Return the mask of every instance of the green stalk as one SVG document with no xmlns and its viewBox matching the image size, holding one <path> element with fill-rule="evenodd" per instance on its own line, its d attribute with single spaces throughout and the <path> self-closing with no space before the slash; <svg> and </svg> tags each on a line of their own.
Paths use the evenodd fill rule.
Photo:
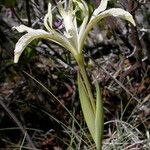
<svg viewBox="0 0 150 150">
<path fill-rule="evenodd" d="M 93 111 L 94 115 L 96 111 L 96 108 L 93 96 L 91 88 L 91 86 L 88 79 L 87 74 L 85 67 L 83 58 L 83 54 L 81 53 L 80 52 L 76 58 L 78 65 L 80 69 L 81 74 L 83 78 L 87 92 L 89 97 L 90 101 Z"/>
<path fill-rule="evenodd" d="M 102 150 L 103 132 L 104 134 L 104 116 L 103 103 L 102 94 L 100 89 L 99 84 L 97 80 L 95 80 L 96 82 L 95 81 L 96 91 L 96 109 L 95 124 L 95 141 L 97 149 L 98 150 Z"/>
</svg>

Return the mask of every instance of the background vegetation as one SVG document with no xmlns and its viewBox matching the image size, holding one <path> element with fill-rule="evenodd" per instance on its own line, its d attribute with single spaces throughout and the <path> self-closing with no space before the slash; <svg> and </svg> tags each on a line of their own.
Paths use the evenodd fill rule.
<svg viewBox="0 0 150 150">
<path fill-rule="evenodd" d="M 69 52 L 55 44 L 45 40 L 35 40 L 27 47 L 18 64 L 13 64 L 13 55 L 15 44 L 22 35 L 12 30 L 12 27 L 23 24 L 37 28 L 43 28 L 43 18 L 47 11 L 48 0 L 24 0 L 0 0 L 0 15 L 0 149 L 8 148 L 9 149 L 40 149 L 47 150 L 72 149 L 79 150 L 84 149 L 93 150 L 95 146 L 90 139 L 81 110 L 79 100 L 77 89 L 76 76 L 78 68 L 77 65 Z M 150 49 L 149 45 L 150 39 L 150 2 L 147 0 L 111 0 L 108 7 L 119 7 L 128 11 L 134 16 L 136 23 L 136 27 L 130 26 L 127 22 L 111 17 L 106 18 L 99 24 L 94 27 L 88 38 L 84 48 L 85 60 L 89 77 L 92 78 L 92 73 L 99 80 L 102 90 L 104 101 L 105 120 L 104 133 L 103 149 L 110 150 L 149 150 L 150 144 L 149 121 L 150 111 Z M 87 1 L 91 13 L 98 5 L 101 0 L 92 0 Z M 54 24 L 55 28 L 59 28 L 60 23 L 57 19 Z M 67 112 L 66 107 L 73 114 L 74 118 Z M 50 2 L 55 6 L 58 1 L 54 0 Z M 79 122 L 80 126 L 75 123 L 75 119 Z"/>
</svg>

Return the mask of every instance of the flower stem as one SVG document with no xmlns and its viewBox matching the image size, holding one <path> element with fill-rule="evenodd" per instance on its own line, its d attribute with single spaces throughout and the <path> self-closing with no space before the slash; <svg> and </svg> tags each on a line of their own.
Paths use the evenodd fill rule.
<svg viewBox="0 0 150 150">
<path fill-rule="evenodd" d="M 95 115 L 96 109 L 95 104 L 92 92 L 90 83 L 89 82 L 89 81 L 85 67 L 83 58 L 82 54 L 78 54 L 78 57 L 76 57 L 77 59 L 76 58 L 79 67 L 80 69 L 81 74 L 83 78 L 87 92 L 88 96 L 90 100 L 91 105 L 94 113 Z"/>
</svg>

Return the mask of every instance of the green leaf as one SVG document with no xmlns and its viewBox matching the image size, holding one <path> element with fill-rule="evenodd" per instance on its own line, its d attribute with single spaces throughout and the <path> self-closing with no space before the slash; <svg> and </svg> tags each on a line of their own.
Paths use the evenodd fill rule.
<svg viewBox="0 0 150 150">
<path fill-rule="evenodd" d="M 81 106 L 85 120 L 88 128 L 91 134 L 94 141 L 95 141 L 95 126 L 94 124 L 95 120 L 95 116 L 93 111 L 92 108 L 89 97 L 88 96 L 83 82 L 79 73 L 78 74 L 78 88 L 80 100 Z"/>
<path fill-rule="evenodd" d="M 103 135 L 104 129 L 104 118 L 103 103 L 102 96 L 99 85 L 98 81 L 96 79 L 96 110 L 95 125 L 95 141 L 97 149 L 97 150 L 101 150 L 102 146 Z"/>
</svg>

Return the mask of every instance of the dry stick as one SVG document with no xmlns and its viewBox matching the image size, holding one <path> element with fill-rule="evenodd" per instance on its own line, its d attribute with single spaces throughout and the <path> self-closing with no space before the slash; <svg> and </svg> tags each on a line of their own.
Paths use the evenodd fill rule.
<svg viewBox="0 0 150 150">
<path fill-rule="evenodd" d="M 98 65 L 98 67 L 99 67 L 108 75 L 117 83 L 120 87 L 126 91 L 126 93 L 128 93 L 131 97 L 131 98 L 135 99 L 138 103 L 140 103 L 140 99 L 137 98 L 128 90 L 127 89 L 120 81 L 115 78 L 104 68 L 102 66 Z"/>
<path fill-rule="evenodd" d="M 20 129 L 24 136 L 25 135 L 26 135 L 26 139 L 29 144 L 32 148 L 36 148 L 34 145 L 34 144 L 31 139 L 29 135 L 22 125 L 21 124 L 19 120 L 17 118 L 12 112 L 11 110 L 7 108 L 7 107 L 3 102 L 2 100 L 4 99 L 1 97 L 0 98 L 0 104 L 9 115 Z"/>
<path fill-rule="evenodd" d="M 45 15 L 40 8 L 40 6 L 33 0 L 30 1 L 30 2 L 33 9 L 35 13 L 35 16 L 41 20 L 42 22 L 44 21 L 40 19 L 42 15 L 43 17 Z"/>
<path fill-rule="evenodd" d="M 139 69 L 141 66 L 142 65 L 137 62 L 133 65 L 127 70 L 123 73 L 121 75 L 119 79 L 121 81 L 127 76 L 131 73 L 137 69 Z"/>
<path fill-rule="evenodd" d="M 26 0 L 26 10 L 28 21 L 28 26 L 30 27 L 32 25 L 31 22 L 30 9 L 30 7 L 29 0 Z"/>
<path fill-rule="evenodd" d="M 15 16 L 21 23 L 21 24 L 26 25 L 20 18 L 18 14 L 17 14 L 15 9 L 13 8 L 15 7 L 11 7 L 11 10 Z"/>
</svg>

